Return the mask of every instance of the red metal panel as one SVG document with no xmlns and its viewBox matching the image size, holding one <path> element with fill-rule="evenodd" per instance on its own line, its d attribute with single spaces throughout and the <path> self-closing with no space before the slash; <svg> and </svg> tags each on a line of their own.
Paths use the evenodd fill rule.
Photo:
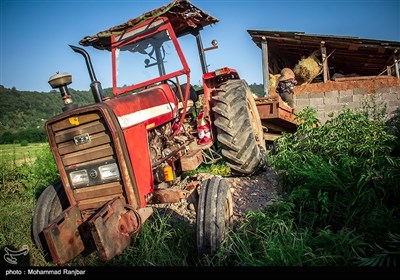
<svg viewBox="0 0 400 280">
<path fill-rule="evenodd" d="M 160 17 L 157 19 L 161 19 L 165 22 L 158 27 L 149 29 L 150 31 L 137 36 L 134 36 L 130 39 L 120 42 L 116 42 L 116 37 L 120 37 L 120 34 L 117 34 L 111 38 L 112 46 L 112 59 L 113 81 L 113 91 L 115 96 L 138 89 L 143 87 L 152 85 L 159 82 L 165 81 L 174 77 L 177 77 L 181 75 L 186 75 L 189 84 L 190 78 L 190 69 L 180 46 L 174 31 L 168 19 L 164 17 Z M 150 36 L 159 32 L 163 30 L 167 30 L 170 36 L 179 57 L 181 61 L 183 68 L 180 70 L 149 80 L 133 85 L 125 87 L 121 89 L 117 88 L 117 61 L 115 53 L 116 48 L 123 46 Z M 126 31 L 126 32 L 130 32 L 132 30 L 138 29 L 144 26 L 150 25 L 153 19 L 145 21 L 144 23 Z"/>
<path fill-rule="evenodd" d="M 144 207 L 147 203 L 150 194 L 154 192 L 154 187 L 147 132 L 147 127 L 156 127 L 174 119 L 176 115 L 178 104 L 175 94 L 168 85 L 164 84 L 143 91 L 136 94 L 114 99 L 107 102 L 107 104 L 114 112 L 119 122 L 123 132 L 133 170 L 139 198 L 139 203 L 140 207 Z"/>
<path fill-rule="evenodd" d="M 203 88 L 205 104 L 205 112 L 206 116 L 208 116 L 211 110 L 210 105 L 210 100 L 214 90 L 220 86 L 220 85 L 226 81 L 234 79 L 240 79 L 239 75 L 235 69 L 226 67 L 225 67 L 209 72 L 203 74 Z"/>
<path fill-rule="evenodd" d="M 154 187 L 150 155 L 147 132 L 145 124 L 141 123 L 140 124 L 127 128 L 123 129 L 124 136 L 128 150 L 133 170 L 139 197 L 140 203 L 140 207 L 146 206 L 148 195 L 154 191 Z"/>
<path fill-rule="evenodd" d="M 107 102 L 107 104 L 114 112 L 119 122 L 122 129 L 142 123 L 146 126 L 156 127 L 169 121 L 175 118 L 178 106 L 178 101 L 175 94 L 168 85 L 164 84 L 140 92 L 135 94 L 114 99 Z"/>
</svg>

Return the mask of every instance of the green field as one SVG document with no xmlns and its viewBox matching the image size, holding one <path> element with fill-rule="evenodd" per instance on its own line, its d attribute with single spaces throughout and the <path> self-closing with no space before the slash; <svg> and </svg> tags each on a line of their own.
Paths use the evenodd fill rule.
<svg viewBox="0 0 400 280">
<path fill-rule="evenodd" d="M 21 146 L 21 144 L 6 144 L 0 145 L 0 159 L 3 163 L 3 161 L 8 161 L 16 163 L 32 162 L 37 158 L 38 154 L 44 147 L 48 146 L 48 143 L 31 143 L 26 146 Z"/>
<path fill-rule="evenodd" d="M 228 235 L 214 258 L 198 259 L 196 251 L 195 228 L 173 221 L 170 215 L 157 209 L 132 240 L 132 244 L 108 263 L 101 261 L 96 250 L 89 254 L 83 254 L 65 265 L 70 266 L 265 266 L 269 267 L 358 266 L 386 266 L 399 267 L 400 260 L 400 110 L 396 114 L 396 118 L 386 123 L 376 120 L 370 120 L 364 115 L 355 113 L 347 109 L 324 125 L 317 125 L 316 110 L 310 109 L 297 114 L 302 123 L 295 133 L 284 135 L 277 140 L 275 153 L 268 156 L 269 164 L 276 170 L 281 185 L 280 198 L 263 211 L 249 211 Z M 48 145 L 42 144 L 23 147 L 16 145 L 3 145 L 0 160 L 0 251 L 7 249 L 17 250 L 27 246 L 30 252 L 27 256 L 18 258 L 18 265 L 55 266 L 33 243 L 31 233 L 32 220 L 38 198 L 45 188 L 60 178 Z M 16 162 L 18 154 L 25 154 L 18 160 L 37 158 L 32 162 L 10 163 L 5 159 L 14 157 Z M 219 173 L 226 170 L 222 165 L 214 167 Z"/>
</svg>

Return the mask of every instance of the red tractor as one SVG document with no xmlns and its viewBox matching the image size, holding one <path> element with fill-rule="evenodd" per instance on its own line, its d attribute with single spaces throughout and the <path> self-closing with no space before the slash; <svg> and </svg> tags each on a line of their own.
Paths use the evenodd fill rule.
<svg viewBox="0 0 400 280">
<path fill-rule="evenodd" d="M 56 264 L 65 264 L 89 248 L 97 250 L 102 260 L 109 260 L 123 251 L 130 243 L 133 236 L 153 211 L 152 205 L 162 203 L 177 203 L 183 199 L 194 198 L 197 216 L 197 244 L 199 255 L 211 255 L 215 253 L 232 221 L 233 205 L 230 189 L 226 180 L 218 176 L 182 189 L 172 188 L 174 180 L 183 172 L 196 169 L 203 161 L 205 150 L 218 148 L 235 175 L 252 175 L 265 165 L 265 145 L 261 123 L 253 96 L 246 82 L 240 79 L 236 71 L 228 67 L 209 72 L 205 58 L 205 51 L 216 48 L 216 40 L 210 48 L 203 48 L 199 30 L 219 21 L 185 0 L 176 0 L 171 3 L 92 36 L 85 37 L 79 43 L 83 46 L 92 46 L 97 49 L 110 51 L 112 56 L 113 98 L 105 97 L 100 83 L 96 78 L 89 55 L 81 48 L 70 46 L 73 50 L 84 56 L 91 80 L 91 88 L 95 104 L 79 107 L 73 100 L 67 87 L 72 81 L 71 74 L 58 73 L 49 78 L 50 87 L 59 89 L 64 103 L 63 112 L 47 121 L 45 125 L 50 145 L 61 180 L 45 189 L 37 201 L 32 227 L 34 240 L 38 247 L 49 253 Z M 185 35 L 191 35 L 195 38 L 203 73 L 203 89 L 196 91 L 191 84 L 190 70 L 177 39 Z"/>
</svg>

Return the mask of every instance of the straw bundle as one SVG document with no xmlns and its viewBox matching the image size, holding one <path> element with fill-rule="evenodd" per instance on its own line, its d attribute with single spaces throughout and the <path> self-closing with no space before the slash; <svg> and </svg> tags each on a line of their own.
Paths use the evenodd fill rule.
<svg viewBox="0 0 400 280">
<path fill-rule="evenodd" d="M 274 74 L 269 74 L 269 82 L 270 88 L 275 88 L 277 86 L 279 77 L 281 76 L 278 74 L 272 75 Z"/>
<path fill-rule="evenodd" d="M 303 83 L 309 83 L 321 73 L 322 69 L 322 65 L 320 61 L 318 60 L 316 52 L 313 52 L 309 57 L 301 59 L 295 66 L 294 68 L 294 72 L 299 85 Z"/>
</svg>

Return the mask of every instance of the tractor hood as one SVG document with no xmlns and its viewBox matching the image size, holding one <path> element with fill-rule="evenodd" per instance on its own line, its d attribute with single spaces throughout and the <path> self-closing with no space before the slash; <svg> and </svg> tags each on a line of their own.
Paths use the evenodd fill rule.
<svg viewBox="0 0 400 280">
<path fill-rule="evenodd" d="M 204 11 L 195 6 L 187 0 L 174 0 L 172 3 L 143 14 L 137 18 L 131 19 L 124 23 L 103 31 L 91 36 L 87 36 L 80 40 L 79 44 L 83 46 L 92 46 L 101 50 L 111 50 L 111 36 L 114 35 L 121 34 L 127 30 L 140 24 L 147 20 L 156 18 L 162 16 L 168 18 L 175 32 L 178 37 L 186 34 L 195 30 L 199 30 L 208 25 L 217 23 L 219 20 L 211 16 Z"/>
</svg>

